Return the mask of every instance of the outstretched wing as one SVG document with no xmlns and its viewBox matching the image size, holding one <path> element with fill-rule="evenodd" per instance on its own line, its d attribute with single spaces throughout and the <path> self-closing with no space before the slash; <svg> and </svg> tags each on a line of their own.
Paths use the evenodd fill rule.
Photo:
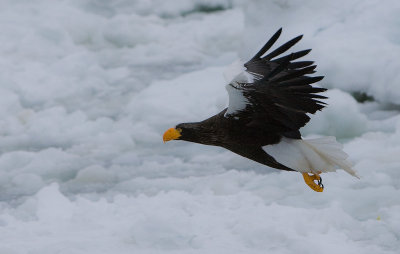
<svg viewBox="0 0 400 254">
<path fill-rule="evenodd" d="M 298 42 L 302 37 L 301 35 L 284 44 L 273 51 L 267 54 L 267 52 L 277 40 L 281 33 L 280 28 L 254 57 L 244 64 L 246 70 L 237 76 L 226 86 L 229 96 L 229 105 L 224 117 L 230 118 L 244 122 L 245 126 L 282 134 L 287 133 L 298 133 L 299 128 L 303 127 L 311 118 L 306 113 L 314 113 L 324 107 L 325 103 L 318 100 L 327 98 L 319 94 L 327 89 L 315 87 L 311 85 L 323 79 L 322 76 L 311 77 L 307 75 L 314 73 L 316 66 L 310 61 L 293 61 L 309 53 L 312 50 L 305 50 L 289 54 L 284 56 L 279 56 Z"/>
</svg>

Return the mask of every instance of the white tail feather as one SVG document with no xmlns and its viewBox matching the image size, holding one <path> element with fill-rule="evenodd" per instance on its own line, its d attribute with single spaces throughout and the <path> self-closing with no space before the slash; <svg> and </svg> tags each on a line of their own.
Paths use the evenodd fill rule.
<svg viewBox="0 0 400 254">
<path fill-rule="evenodd" d="M 342 150 L 343 146 L 337 142 L 335 137 L 323 137 L 321 138 L 303 140 L 299 140 L 284 138 L 283 137 L 280 143 L 274 145 L 264 146 L 263 149 L 280 163 L 300 172 L 318 173 L 319 172 L 329 172 L 336 171 L 336 169 L 341 168 L 353 176 L 358 177 L 356 173 L 352 168 L 352 164 L 348 160 L 348 155 Z"/>
<path fill-rule="evenodd" d="M 318 154 L 328 163 L 332 165 L 335 169 L 340 168 L 344 170 L 355 177 L 359 178 L 356 173 L 352 168 L 352 164 L 348 159 L 348 155 L 344 152 L 342 144 L 338 143 L 335 137 L 324 137 L 320 138 L 306 140 L 302 140 L 307 144 Z"/>
</svg>

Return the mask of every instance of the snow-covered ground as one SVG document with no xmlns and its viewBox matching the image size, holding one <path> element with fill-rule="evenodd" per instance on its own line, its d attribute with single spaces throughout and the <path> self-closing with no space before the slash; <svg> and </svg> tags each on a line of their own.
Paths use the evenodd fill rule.
<svg viewBox="0 0 400 254">
<path fill-rule="evenodd" d="M 400 2 L 396 0 L 323 1 L 319 0 L 270 1 L 252 0 L 175 0 L 171 1 L 159 0 L 64 0 L 0 0 L 0 253 L 5 254 L 198 253 L 399 253 L 400 242 Z M 335 135 L 343 144 L 362 179 L 356 179 L 341 171 L 324 175 L 325 192 L 315 193 L 305 185 L 300 174 L 274 170 L 239 157 L 223 149 L 182 142 L 161 143 L 163 131 L 181 122 L 201 120 L 221 110 L 228 103 L 222 72 L 234 61 L 251 57 L 280 26 L 284 28 L 280 43 L 300 34 L 306 35 L 295 49 L 314 48 L 307 58 L 319 64 L 318 74 L 327 76 L 320 84 L 329 88 L 329 107 L 317 114 L 303 131 L 303 135 Z"/>
</svg>

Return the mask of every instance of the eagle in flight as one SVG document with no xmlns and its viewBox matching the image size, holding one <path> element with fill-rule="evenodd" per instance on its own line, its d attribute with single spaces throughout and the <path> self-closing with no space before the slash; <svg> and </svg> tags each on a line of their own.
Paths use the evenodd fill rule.
<svg viewBox="0 0 400 254">
<path fill-rule="evenodd" d="M 280 56 L 301 40 L 302 36 L 294 38 L 271 52 L 268 52 L 280 36 L 282 29 L 279 29 L 258 52 L 255 56 L 243 65 L 237 66 L 236 72 L 226 74 L 232 79 L 226 86 L 229 97 L 229 105 L 219 113 L 201 122 L 181 123 L 167 130 L 163 136 L 163 141 L 182 140 L 203 144 L 223 147 L 237 154 L 267 166 L 282 170 L 300 172 L 303 176 L 305 182 L 313 191 L 322 192 L 324 188 L 320 174 L 333 171 L 340 168 L 352 175 L 358 177 L 351 167 L 351 163 L 347 160 L 348 156 L 342 149 L 342 145 L 337 142 L 335 137 L 324 137 L 312 139 L 302 139 L 299 129 L 304 126 L 310 119 L 309 115 L 324 108 L 326 104 L 320 100 L 328 98 L 319 94 L 327 89 L 316 87 L 311 85 L 323 79 L 323 76 L 310 76 L 316 67 L 312 61 L 294 61 L 310 53 L 311 49 L 299 51 L 284 56 Z"/>
</svg>

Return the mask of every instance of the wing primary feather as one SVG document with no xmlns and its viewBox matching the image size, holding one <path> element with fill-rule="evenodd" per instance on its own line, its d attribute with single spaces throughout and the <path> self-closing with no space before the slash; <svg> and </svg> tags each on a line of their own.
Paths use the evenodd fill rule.
<svg viewBox="0 0 400 254">
<path fill-rule="evenodd" d="M 303 68 L 311 65 L 314 64 L 314 61 L 299 61 L 297 62 L 291 62 L 288 67 L 290 69 L 294 69 Z"/>
<path fill-rule="evenodd" d="M 313 72 L 316 67 L 316 65 L 311 65 L 313 66 L 306 67 L 302 69 L 296 70 L 288 74 L 275 79 L 270 80 L 273 81 L 278 82 L 292 79 L 303 76 L 303 75 L 313 73 Z"/>
<path fill-rule="evenodd" d="M 306 55 L 310 52 L 311 52 L 311 49 L 306 49 L 308 50 L 304 50 L 293 53 L 293 57 L 292 60 L 294 60 L 302 57 Z M 282 57 L 272 60 L 274 61 L 272 62 L 276 62 L 278 63 L 282 61 L 285 61 L 288 56 L 289 58 L 289 55 L 287 55 Z"/>
<path fill-rule="evenodd" d="M 303 35 L 300 35 L 287 42 L 264 57 L 261 59 L 269 60 L 276 56 L 277 56 L 285 52 L 293 46 L 299 41 L 302 39 Z"/>
<path fill-rule="evenodd" d="M 290 80 L 284 81 L 280 83 L 283 86 L 296 86 L 307 85 L 315 83 L 323 79 L 325 77 L 321 76 L 318 76 L 314 77 L 304 77 Z"/>
<path fill-rule="evenodd" d="M 280 28 L 267 42 L 259 51 L 258 53 L 245 64 L 245 68 L 247 64 L 247 63 L 251 62 L 251 61 L 259 58 L 270 49 L 275 42 L 276 42 L 280 35 L 282 31 L 282 28 Z"/>
<path fill-rule="evenodd" d="M 297 95 L 301 95 L 303 97 L 318 99 L 325 99 L 328 97 L 320 95 L 311 93 L 310 94 L 304 93 L 298 93 L 300 94 L 294 93 Z M 323 103 L 325 102 L 320 102 Z"/>
<path fill-rule="evenodd" d="M 290 87 L 290 91 L 292 91 L 296 93 L 307 94 L 311 94 L 323 92 L 327 91 L 327 89 L 326 88 L 314 87 L 310 86 L 312 85 L 305 84 L 304 85 L 300 85 L 292 86 Z"/>
</svg>

